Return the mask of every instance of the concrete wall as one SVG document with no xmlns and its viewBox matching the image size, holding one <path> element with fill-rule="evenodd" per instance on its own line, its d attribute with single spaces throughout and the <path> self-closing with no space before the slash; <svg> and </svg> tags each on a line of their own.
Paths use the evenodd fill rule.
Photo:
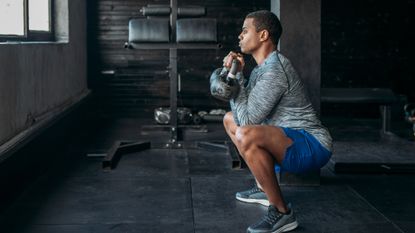
<svg viewBox="0 0 415 233">
<path fill-rule="evenodd" d="M 321 72 L 321 0 L 278 0 L 280 4 L 274 4 L 274 10 L 280 9 L 280 17 L 283 28 L 283 32 L 280 44 L 280 51 L 289 58 L 307 87 L 311 100 L 317 112 L 320 112 L 320 94 Z"/>
<path fill-rule="evenodd" d="M 58 114 L 79 100 L 87 91 L 86 16 L 86 0 L 58 0 L 61 2 L 66 1 L 69 12 L 69 42 L 46 43 L 42 44 L 36 43 L 0 43 L 0 146 L 6 142 L 52 115 Z"/>
</svg>

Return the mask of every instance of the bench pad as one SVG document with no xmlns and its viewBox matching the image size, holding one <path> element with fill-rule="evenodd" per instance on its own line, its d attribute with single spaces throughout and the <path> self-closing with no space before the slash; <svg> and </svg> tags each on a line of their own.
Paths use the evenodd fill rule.
<svg viewBox="0 0 415 233">
<path fill-rule="evenodd" d="M 393 103 L 397 100 L 395 95 L 392 90 L 384 88 L 321 88 L 321 102 L 332 103 L 372 103 L 383 104 L 388 105 Z"/>
</svg>

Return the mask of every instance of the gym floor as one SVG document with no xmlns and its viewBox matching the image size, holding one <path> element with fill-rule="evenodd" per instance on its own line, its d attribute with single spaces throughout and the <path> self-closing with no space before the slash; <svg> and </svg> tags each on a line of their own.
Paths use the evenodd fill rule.
<svg viewBox="0 0 415 233">
<path fill-rule="evenodd" d="M 140 124 L 135 119 L 119 119 L 110 121 L 85 142 L 81 144 L 71 143 L 61 150 L 66 159 L 38 179 L 0 216 L 0 232 L 48 233 L 55 232 L 65 233 L 148 232 L 212 232 L 219 233 L 244 232 L 248 226 L 262 217 L 266 210 L 263 206 L 238 202 L 234 199 L 235 192 L 249 188 L 253 185 L 253 178 L 247 169 L 231 169 L 231 158 L 223 151 L 214 152 L 197 149 L 153 149 L 124 155 L 115 170 L 105 171 L 101 169 L 102 157 L 86 156 L 106 151 L 115 140 L 156 140 L 167 136 L 166 132 L 158 133 L 140 134 Z M 333 161 L 322 169 L 319 186 L 282 186 L 286 201 L 291 202 L 300 224 L 299 228 L 292 232 L 328 232 L 345 233 L 354 232 L 375 233 L 415 232 L 415 175 L 410 173 L 386 172 L 367 174 L 345 171 L 336 174 L 332 165 Z M 386 159 L 395 152 L 400 155 L 391 159 L 403 159 L 406 164 L 411 164 L 414 159 L 415 143 L 404 138 L 389 140 L 380 138 L 377 133 L 377 123 L 356 120 L 348 125 L 328 120 L 327 124 L 332 132 L 337 152 L 333 158 L 350 162 L 362 162 L 356 154 L 360 153 L 364 155 L 377 154 L 387 151 Z M 208 125 L 210 133 L 186 132 L 185 137 L 195 140 L 224 140 L 225 136 L 220 124 Z"/>
</svg>

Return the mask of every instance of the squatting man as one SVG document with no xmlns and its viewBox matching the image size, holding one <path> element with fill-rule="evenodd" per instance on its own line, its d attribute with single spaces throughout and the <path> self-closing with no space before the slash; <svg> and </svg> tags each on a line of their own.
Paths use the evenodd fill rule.
<svg viewBox="0 0 415 233">
<path fill-rule="evenodd" d="M 253 188 L 236 193 L 236 199 L 243 202 L 258 203 L 269 207 L 266 216 L 246 230 L 251 233 L 285 232 L 295 229 L 298 225 L 293 209 L 290 204 L 285 202 L 278 183 L 275 172 L 275 166 L 279 166 L 282 171 L 293 173 L 303 173 L 319 169 L 327 163 L 332 153 L 332 139 L 329 132 L 321 123 L 306 93 L 304 85 L 290 61 L 277 50 L 277 45 L 282 32 L 282 26 L 277 16 L 269 11 L 263 10 L 250 13 L 245 18 L 239 38 L 240 53 L 231 51 L 223 60 L 223 67 L 214 71 L 210 77 L 212 95 L 229 101 L 231 109 L 224 117 L 224 128 L 248 166 L 256 181 Z M 234 58 L 240 63 L 236 72 L 237 88 L 230 87 L 228 82 L 223 81 L 222 69 L 230 70 Z M 245 63 L 242 53 L 252 56 L 257 64 L 246 83 L 243 74 Z"/>
</svg>

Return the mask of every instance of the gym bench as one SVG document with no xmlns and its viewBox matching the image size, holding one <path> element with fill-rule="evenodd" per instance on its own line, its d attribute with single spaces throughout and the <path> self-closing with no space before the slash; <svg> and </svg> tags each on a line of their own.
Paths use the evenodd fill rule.
<svg viewBox="0 0 415 233">
<path fill-rule="evenodd" d="M 353 103 L 362 104 L 377 104 L 380 106 L 382 126 L 381 133 L 384 134 L 390 132 L 391 112 L 391 105 L 397 102 L 397 98 L 393 91 L 389 89 L 385 88 L 321 88 L 321 103 L 344 103 L 355 104 Z"/>
</svg>

